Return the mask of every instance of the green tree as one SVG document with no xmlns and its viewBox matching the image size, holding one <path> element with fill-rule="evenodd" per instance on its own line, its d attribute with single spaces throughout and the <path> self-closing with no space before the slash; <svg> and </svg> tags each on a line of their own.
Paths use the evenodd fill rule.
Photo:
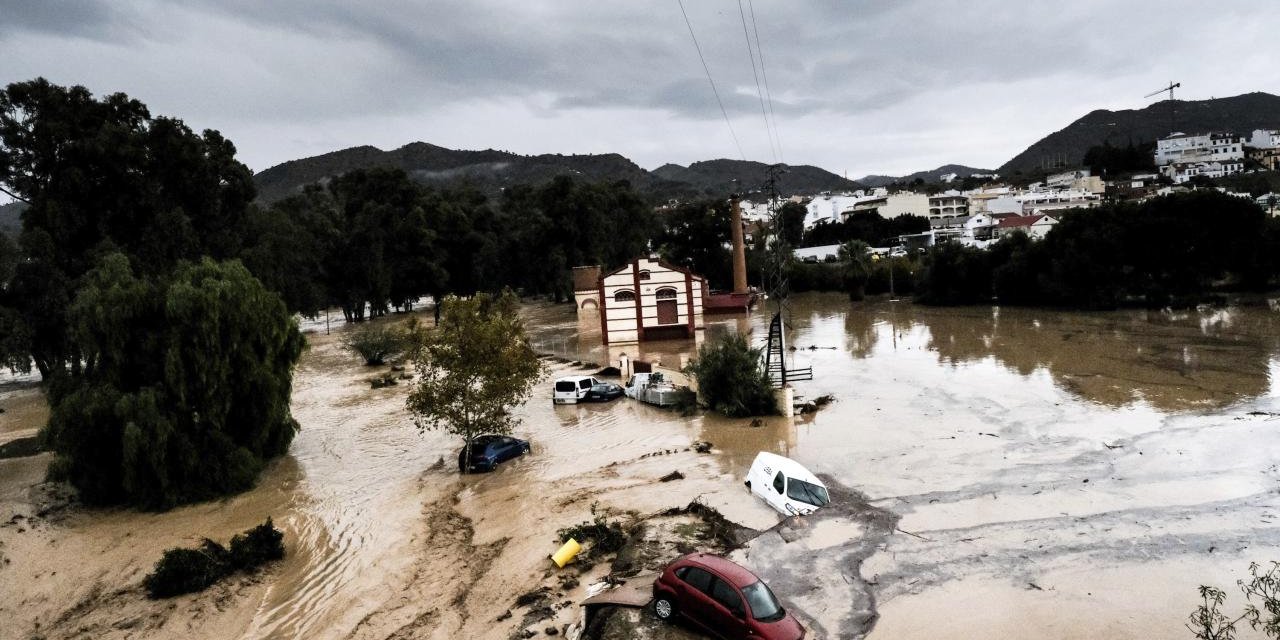
<svg viewBox="0 0 1280 640">
<path fill-rule="evenodd" d="M 964 246 L 956 242 L 942 242 L 930 248 L 924 263 L 924 267 L 916 284 L 917 293 L 915 300 L 924 304 L 939 305 L 956 305 L 990 303 L 992 288 L 990 261 L 985 251 Z"/>
<path fill-rule="evenodd" d="M 81 348 L 69 336 L 73 320 L 66 315 L 81 278 L 108 252 L 123 251 L 139 269 L 149 273 L 165 273 L 180 261 L 208 255 L 221 259 L 234 256 L 239 248 L 239 223 L 255 192 L 251 171 L 234 159 L 235 147 L 214 130 L 197 135 L 178 119 L 152 116 L 142 103 L 118 93 L 97 100 L 85 87 L 61 87 L 40 79 L 8 85 L 0 94 L 0 188 L 27 203 L 20 242 L 25 256 L 3 301 L 10 317 L 18 317 L 23 325 L 17 329 L 43 378 L 81 371 Z"/>
<path fill-rule="evenodd" d="M 839 253 L 844 289 L 848 294 L 851 300 L 862 300 L 865 296 L 865 290 L 872 271 L 872 259 L 869 245 L 861 240 L 850 240 L 839 247 Z"/>
<path fill-rule="evenodd" d="M 418 379 L 407 400 L 407 406 L 419 430 L 440 429 L 463 438 L 467 457 L 474 437 L 484 434 L 509 434 L 518 421 L 511 411 L 524 402 L 541 372 L 541 364 L 529 342 L 518 314 L 516 295 L 507 291 L 498 296 L 481 293 L 467 299 L 450 296 L 444 300 L 441 320 L 436 329 L 423 335 L 414 353 Z"/>
<path fill-rule="evenodd" d="M 711 409 L 730 417 L 742 417 L 778 414 L 777 402 L 770 379 L 762 364 L 761 350 L 752 348 L 743 336 L 733 333 L 727 333 L 714 340 L 705 343 L 699 348 L 697 358 L 688 364 L 686 369 L 697 381 L 700 402 Z"/>
<path fill-rule="evenodd" d="M 76 320 L 71 332 L 82 351 L 83 375 L 55 380 L 55 401 L 43 438 L 57 454 L 49 475 L 71 481 L 86 502 L 97 504 L 124 503 L 159 510 L 248 489 L 267 460 L 284 453 L 298 428 L 289 411 L 292 371 L 305 342 L 277 294 L 268 291 L 237 262 L 181 263 L 172 274 L 149 277 L 136 276 L 126 255 L 113 253 L 88 274 L 67 315 Z"/>
<path fill-rule="evenodd" d="M 779 235 L 788 246 L 793 248 L 802 246 L 802 241 L 805 229 L 804 225 L 808 210 L 803 204 L 788 201 L 779 208 L 777 215 L 781 225 Z"/>
<path fill-rule="evenodd" d="M 330 297 L 326 285 L 329 279 L 326 260 L 340 240 L 332 203 L 324 191 L 318 188 L 310 188 L 304 193 L 275 203 L 269 207 L 251 206 L 243 224 L 245 245 L 240 254 L 241 261 L 267 288 L 279 292 L 289 311 L 314 318 L 329 305 Z"/>
<path fill-rule="evenodd" d="M 415 319 L 411 319 L 406 326 L 395 326 L 386 322 L 368 324 L 348 331 L 341 339 L 342 346 L 347 350 L 363 358 L 367 366 L 377 366 L 385 364 L 386 360 L 405 352 L 411 345 L 411 341 L 417 332 L 417 323 Z"/>
<path fill-rule="evenodd" d="M 731 212 L 728 200 L 708 200 L 681 204 L 673 211 L 666 214 L 665 225 L 655 242 L 662 257 L 671 263 L 691 269 L 706 278 L 714 289 L 727 289 L 732 283 L 731 234 Z"/>
</svg>

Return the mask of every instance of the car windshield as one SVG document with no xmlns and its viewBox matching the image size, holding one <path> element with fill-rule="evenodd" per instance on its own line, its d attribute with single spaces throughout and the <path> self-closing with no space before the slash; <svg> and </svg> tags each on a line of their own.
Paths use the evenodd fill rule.
<svg viewBox="0 0 1280 640">
<path fill-rule="evenodd" d="M 754 618 L 763 621 L 772 621 L 780 619 L 784 616 L 785 612 L 769 588 L 761 580 L 742 589 L 743 594 Z"/>
<path fill-rule="evenodd" d="M 797 500 L 817 507 L 826 506 L 829 502 L 829 498 L 827 490 L 824 487 L 794 478 L 788 478 L 787 494 L 790 499 Z"/>
<path fill-rule="evenodd" d="M 576 390 L 575 384 L 571 381 L 559 381 L 555 383 L 555 391 L 564 392 L 572 392 Z"/>
</svg>

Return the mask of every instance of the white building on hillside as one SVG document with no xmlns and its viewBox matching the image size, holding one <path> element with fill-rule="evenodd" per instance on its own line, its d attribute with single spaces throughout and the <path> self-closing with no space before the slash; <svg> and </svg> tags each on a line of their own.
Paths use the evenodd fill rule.
<svg viewBox="0 0 1280 640">
<path fill-rule="evenodd" d="M 912 192 L 900 192 L 892 194 L 882 193 L 859 200 L 851 211 L 845 213 L 869 210 L 875 210 L 883 218 L 890 219 L 907 214 L 927 217 L 929 206 L 928 196 Z"/>
<path fill-rule="evenodd" d="M 969 217 L 969 201 L 968 197 L 955 190 L 951 190 L 928 197 L 929 207 L 928 215 L 933 228 L 959 226 Z"/>
<path fill-rule="evenodd" d="M 1244 171 L 1245 139 L 1232 134 L 1218 133 L 1191 135 L 1178 132 L 1158 141 L 1154 158 L 1162 174 L 1177 184 L 1184 183 L 1197 176 L 1218 178 Z"/>
<path fill-rule="evenodd" d="M 1260 129 L 1253 131 L 1251 136 L 1245 143 L 1246 146 L 1256 149 L 1276 149 L 1280 148 L 1280 130 L 1266 130 Z"/>
<path fill-rule="evenodd" d="M 1244 160 L 1244 139 L 1227 133 L 1215 133 L 1192 135 L 1178 132 L 1158 141 L 1155 156 L 1155 163 L 1160 166 L 1173 164 L 1218 161 L 1218 162 Z"/>
</svg>

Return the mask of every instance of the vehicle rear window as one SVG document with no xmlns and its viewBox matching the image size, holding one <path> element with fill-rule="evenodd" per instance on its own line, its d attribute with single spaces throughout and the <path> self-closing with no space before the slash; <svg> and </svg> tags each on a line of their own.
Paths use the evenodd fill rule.
<svg viewBox="0 0 1280 640">
<path fill-rule="evenodd" d="M 555 391 L 560 392 L 572 392 L 576 390 L 575 384 L 571 381 L 557 381 L 555 384 Z"/>
<path fill-rule="evenodd" d="M 827 505 L 829 502 L 828 492 L 824 487 L 794 478 L 790 478 L 787 487 L 787 494 L 789 498 L 819 507 Z"/>
<path fill-rule="evenodd" d="M 782 618 L 785 612 L 769 588 L 763 582 L 759 581 L 742 589 L 753 618 L 763 621 L 770 621 Z"/>
</svg>

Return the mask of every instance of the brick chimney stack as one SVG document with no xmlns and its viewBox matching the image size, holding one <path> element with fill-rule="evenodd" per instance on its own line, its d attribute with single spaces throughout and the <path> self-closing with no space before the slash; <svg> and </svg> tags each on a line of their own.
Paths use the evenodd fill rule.
<svg viewBox="0 0 1280 640">
<path fill-rule="evenodd" d="M 732 195 L 731 200 L 731 229 L 733 272 L 733 294 L 744 294 L 748 292 L 745 250 L 740 199 L 737 195 Z"/>
</svg>

